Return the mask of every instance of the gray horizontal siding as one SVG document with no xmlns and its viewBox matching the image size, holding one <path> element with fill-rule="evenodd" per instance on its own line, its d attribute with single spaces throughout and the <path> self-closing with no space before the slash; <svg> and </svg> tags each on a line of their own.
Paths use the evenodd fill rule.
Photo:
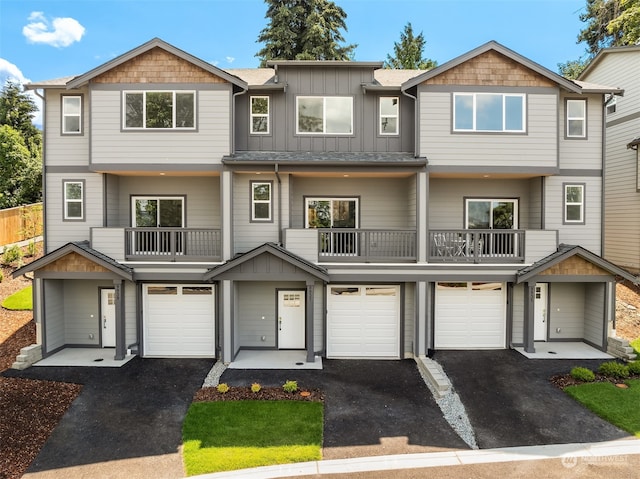
<svg viewBox="0 0 640 479">
<path fill-rule="evenodd" d="M 125 313 L 125 331 L 126 345 L 127 347 L 132 344 L 138 342 L 137 318 L 136 315 L 137 310 L 136 301 L 136 284 L 131 282 L 124 282 L 124 289 Z"/>
<path fill-rule="evenodd" d="M 606 301 L 605 299 L 606 283 L 587 283 L 585 286 L 585 305 L 584 328 L 584 339 L 598 346 L 603 346 L 603 342 L 604 328 L 607 323 L 605 317 L 605 309 Z"/>
<path fill-rule="evenodd" d="M 404 295 L 404 351 L 405 357 L 413 357 L 414 355 L 415 328 L 416 310 L 416 297 L 415 295 L 416 283 L 411 282 L 405 284 Z"/>
<path fill-rule="evenodd" d="M 65 345 L 65 325 L 64 321 L 65 315 L 63 282 L 60 280 L 44 280 L 44 303 L 46 346 L 46 352 L 50 352 Z"/>
<path fill-rule="evenodd" d="M 514 344 L 523 344 L 524 340 L 524 286 L 521 284 L 513 286 L 513 314 L 512 335 L 511 342 Z"/>
<path fill-rule="evenodd" d="M 102 282 L 82 280 L 65 280 L 64 285 L 65 319 L 65 342 L 69 344 L 100 345 L 100 302 L 99 287 L 113 288 L 113 282 Z M 88 336 L 93 335 L 93 340 Z"/>
<path fill-rule="evenodd" d="M 92 248 L 117 261 L 125 261 L 125 235 L 124 228 L 95 228 L 91 228 L 91 246 Z"/>
<path fill-rule="evenodd" d="M 284 240 L 285 248 L 291 252 L 309 261 L 314 262 L 318 262 L 318 232 L 313 229 L 287 229 L 284 233 Z"/>
<path fill-rule="evenodd" d="M 560 145 L 560 169 L 602 169 L 602 95 L 587 95 L 587 139 L 565 139 L 566 121 L 566 114 L 565 110 L 567 98 L 572 99 L 579 99 L 586 98 L 583 96 L 566 94 L 560 97 L 559 112 L 560 123 L 559 127 Z"/>
<path fill-rule="evenodd" d="M 585 287 L 583 283 L 549 283 L 550 292 L 550 316 L 549 335 L 550 339 L 572 339 L 584 337 L 585 297 Z M 556 328 L 560 328 L 559 333 Z"/>
<path fill-rule="evenodd" d="M 89 140 L 91 132 L 88 116 L 89 110 L 88 93 L 87 89 L 73 90 L 53 90 L 49 89 L 45 91 L 46 104 L 44 121 L 45 121 L 46 162 L 47 166 L 86 166 L 89 162 Z M 69 95 L 81 94 L 83 99 L 83 116 L 82 120 L 83 134 L 79 135 L 61 135 L 61 98 L 62 94 Z"/>
</svg>

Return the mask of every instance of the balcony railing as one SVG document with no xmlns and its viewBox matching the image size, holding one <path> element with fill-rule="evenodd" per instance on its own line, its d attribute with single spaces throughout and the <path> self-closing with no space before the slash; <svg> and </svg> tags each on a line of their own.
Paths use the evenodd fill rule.
<svg viewBox="0 0 640 479">
<path fill-rule="evenodd" d="M 318 249 L 320 261 L 335 262 L 411 262 L 416 261 L 416 230 L 369 230 L 346 228 L 334 228 L 332 229 L 318 229 Z"/>
<path fill-rule="evenodd" d="M 188 261 L 221 261 L 221 232 L 217 229 L 167 228 L 140 227 L 142 228 L 125 228 L 125 256 L 127 260 L 184 262 Z"/>
<path fill-rule="evenodd" d="M 468 229 L 466 230 L 430 230 L 429 235 L 429 262 L 442 262 L 451 263 L 455 262 L 478 263 L 523 263 L 525 258 L 524 252 L 525 230 Z"/>
</svg>

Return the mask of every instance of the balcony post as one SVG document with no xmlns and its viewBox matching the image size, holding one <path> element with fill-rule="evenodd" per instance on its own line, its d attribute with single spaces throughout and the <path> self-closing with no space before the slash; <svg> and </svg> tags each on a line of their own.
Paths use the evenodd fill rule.
<svg viewBox="0 0 640 479">
<path fill-rule="evenodd" d="M 313 312 L 314 314 L 314 284 L 313 280 L 308 280 L 306 284 L 305 313 L 306 350 L 306 362 L 311 362 L 312 364 L 315 360 L 314 329 Z"/>
<path fill-rule="evenodd" d="M 525 352 L 530 353 L 535 353 L 534 338 L 535 316 L 535 290 L 536 282 L 526 282 L 524 285 L 524 324 L 523 339 Z"/>
</svg>

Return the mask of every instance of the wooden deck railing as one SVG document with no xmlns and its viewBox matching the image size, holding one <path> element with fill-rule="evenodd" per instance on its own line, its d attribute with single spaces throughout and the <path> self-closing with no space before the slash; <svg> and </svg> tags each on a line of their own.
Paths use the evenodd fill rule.
<svg viewBox="0 0 640 479">
<path fill-rule="evenodd" d="M 221 233 L 219 229 L 169 228 L 142 228 L 125 228 L 125 255 L 127 260 L 138 260 L 147 261 L 151 260 L 176 262 L 185 261 L 219 261 L 221 257 Z"/>
<path fill-rule="evenodd" d="M 525 234 L 524 230 L 472 229 L 460 230 L 430 230 L 429 235 L 429 262 L 437 262 L 452 263 L 456 262 L 479 263 L 524 263 L 524 244 Z"/>
<path fill-rule="evenodd" d="M 320 261 L 335 262 L 408 262 L 416 261 L 416 230 L 385 230 L 341 228 L 333 228 L 331 229 L 318 229 L 318 249 Z"/>
</svg>

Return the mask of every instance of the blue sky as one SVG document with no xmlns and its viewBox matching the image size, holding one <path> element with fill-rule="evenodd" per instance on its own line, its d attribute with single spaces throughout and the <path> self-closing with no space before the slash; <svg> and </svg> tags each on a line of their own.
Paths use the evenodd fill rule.
<svg viewBox="0 0 640 479">
<path fill-rule="evenodd" d="M 261 47 L 255 40 L 266 24 L 264 0 L 0 0 L 0 82 L 11 76 L 21 82 L 38 81 L 83 73 L 153 38 L 158 37 L 220 68 L 248 68 L 259 66 L 255 54 Z M 407 22 L 411 22 L 416 33 L 423 32 L 427 42 L 425 56 L 443 63 L 490 40 L 495 40 L 555 72 L 558 63 L 584 56 L 585 44 L 576 44 L 577 35 L 584 26 L 577 16 L 583 11 L 587 0 L 335 0 L 347 13 L 346 42 L 358 44 L 354 59 L 364 61 L 383 61 L 393 48 Z"/>
</svg>

